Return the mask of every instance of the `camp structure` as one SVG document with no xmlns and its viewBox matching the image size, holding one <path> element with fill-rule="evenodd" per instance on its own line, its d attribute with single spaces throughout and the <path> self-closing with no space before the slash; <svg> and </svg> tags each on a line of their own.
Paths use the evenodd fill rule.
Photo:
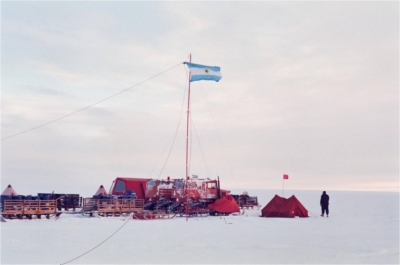
<svg viewBox="0 0 400 265">
<path fill-rule="evenodd" d="M 5 189 L 1 195 L 4 196 L 14 196 L 18 195 L 15 190 L 14 190 L 10 184 L 9 184 L 6 189 Z"/>
<path fill-rule="evenodd" d="M 287 199 L 279 196 L 275 195 L 271 201 L 261 210 L 261 217 L 284 217 L 288 218 L 299 217 L 308 217 L 308 211 L 294 195 Z"/>
<path fill-rule="evenodd" d="M 222 198 L 217 200 L 213 203 L 208 205 L 208 208 L 212 211 L 217 214 L 222 214 L 239 213 L 240 209 L 238 205 L 232 195 L 228 194 Z M 213 215 L 215 214 L 211 213 L 209 213 Z"/>
<path fill-rule="evenodd" d="M 103 185 L 101 185 L 95 194 L 95 196 L 102 195 L 108 195 L 106 190 L 105 189 Z"/>
<path fill-rule="evenodd" d="M 138 199 L 145 199 L 146 186 L 147 182 L 150 179 L 132 178 L 116 178 L 113 183 L 111 189 L 111 194 L 114 195 L 123 195 L 129 190 L 133 191 L 135 192 Z"/>
</svg>

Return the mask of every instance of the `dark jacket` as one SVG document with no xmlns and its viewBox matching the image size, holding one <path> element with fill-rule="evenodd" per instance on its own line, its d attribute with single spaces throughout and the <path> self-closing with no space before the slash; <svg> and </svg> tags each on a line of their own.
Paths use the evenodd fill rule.
<svg viewBox="0 0 400 265">
<path fill-rule="evenodd" d="M 320 204 L 322 207 L 328 207 L 329 203 L 329 196 L 325 193 L 324 193 L 321 195 Z"/>
</svg>

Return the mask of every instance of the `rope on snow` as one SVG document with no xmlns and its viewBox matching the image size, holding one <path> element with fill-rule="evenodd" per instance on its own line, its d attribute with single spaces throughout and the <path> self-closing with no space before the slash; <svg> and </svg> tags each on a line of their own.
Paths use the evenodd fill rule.
<svg viewBox="0 0 400 265">
<path fill-rule="evenodd" d="M 67 264 L 73 261 L 78 259 L 94 250 L 103 244 L 107 241 L 112 237 L 127 224 L 130 219 L 132 219 L 130 214 L 127 219 L 121 227 L 120 227 L 112 234 L 100 243 L 91 249 L 82 254 L 77 257 L 66 262 L 59 264 L 62 265 Z"/>
</svg>

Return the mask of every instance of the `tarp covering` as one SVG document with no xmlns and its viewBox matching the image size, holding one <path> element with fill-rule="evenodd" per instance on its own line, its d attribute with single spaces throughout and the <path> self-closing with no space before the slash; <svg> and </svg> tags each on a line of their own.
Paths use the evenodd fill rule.
<svg viewBox="0 0 400 265">
<path fill-rule="evenodd" d="M 10 196 L 15 195 L 13 196 L 18 195 L 14 189 L 13 189 L 11 185 L 7 185 L 9 186 L 5 189 L 1 195 Z"/>
<path fill-rule="evenodd" d="M 95 196 L 100 195 L 107 195 L 107 191 L 105 189 L 103 185 L 101 185 L 95 194 Z"/>
<path fill-rule="evenodd" d="M 208 208 L 215 211 L 222 213 L 229 213 L 240 212 L 240 209 L 236 202 L 232 196 L 228 194 L 224 197 L 215 201 L 214 203 L 208 205 Z"/>
<path fill-rule="evenodd" d="M 279 196 L 275 195 L 271 201 L 262 209 L 261 213 L 261 217 L 290 217 L 292 218 L 296 216 L 301 217 L 308 217 L 308 211 L 294 195 L 287 199 Z"/>
</svg>

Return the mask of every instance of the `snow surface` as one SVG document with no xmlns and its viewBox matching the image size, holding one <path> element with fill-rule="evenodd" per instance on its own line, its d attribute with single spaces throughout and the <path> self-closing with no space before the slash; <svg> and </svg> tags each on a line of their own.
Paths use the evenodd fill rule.
<svg viewBox="0 0 400 265">
<path fill-rule="evenodd" d="M 330 218 L 320 217 L 319 199 L 321 191 L 285 191 L 285 197 L 295 195 L 309 211 L 310 218 L 259 218 L 261 210 L 247 210 L 240 216 L 188 218 L 178 217 L 168 220 L 154 220 L 148 221 L 128 219 L 121 217 L 85 217 L 79 214 L 62 214 L 60 219 L 13 220 L 1 224 L 1 264 L 63 264 L 91 249 L 107 238 L 124 225 L 114 236 L 92 251 L 68 264 L 275 264 L 283 263 L 354 264 L 399 264 L 399 193 L 326 191 L 330 196 Z M 275 194 L 282 195 L 282 191 L 264 190 L 247 190 L 251 196 L 257 196 L 263 208 Z M 234 195 L 244 191 L 233 191 Z"/>
</svg>

